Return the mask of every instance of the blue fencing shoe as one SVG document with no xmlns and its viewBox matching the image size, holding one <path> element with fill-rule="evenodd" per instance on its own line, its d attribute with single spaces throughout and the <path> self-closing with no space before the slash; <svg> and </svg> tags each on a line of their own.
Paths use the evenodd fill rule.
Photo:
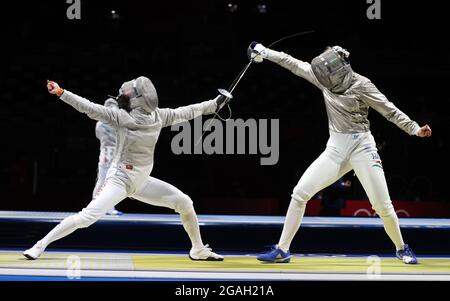
<svg viewBox="0 0 450 301">
<path fill-rule="evenodd" d="M 417 264 L 418 262 L 416 256 L 411 248 L 406 244 L 405 244 L 403 249 L 401 250 L 396 251 L 396 255 L 398 259 L 402 260 L 405 264 Z"/>
<path fill-rule="evenodd" d="M 285 252 L 280 249 L 277 245 L 273 245 L 270 251 L 262 254 L 257 257 L 257 260 L 266 262 L 275 263 L 289 263 L 292 256 L 289 251 Z"/>
</svg>

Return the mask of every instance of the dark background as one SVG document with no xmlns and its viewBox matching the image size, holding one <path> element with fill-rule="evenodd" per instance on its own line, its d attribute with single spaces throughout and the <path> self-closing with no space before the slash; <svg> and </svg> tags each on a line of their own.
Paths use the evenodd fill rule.
<svg viewBox="0 0 450 301">
<path fill-rule="evenodd" d="M 123 82 L 141 75 L 150 76 L 158 91 L 161 107 L 176 107 L 215 97 L 217 88 L 227 88 L 247 61 L 246 48 L 253 39 L 267 45 L 283 36 L 306 30 L 315 30 L 314 34 L 283 41 L 274 47 L 308 62 L 328 45 L 340 45 L 350 50 L 353 70 L 370 78 L 387 97 L 419 124 L 429 123 L 434 135 L 427 140 L 409 136 L 373 110 L 369 115 L 372 131 L 378 143 L 392 199 L 416 201 L 450 201 L 447 182 L 448 160 L 447 90 L 450 62 L 446 16 L 443 2 L 393 1 L 381 0 L 381 20 L 370 20 L 365 16 L 368 5 L 365 0 L 341 1 L 137 1 L 81 1 L 81 20 L 68 20 L 65 13 L 69 5 L 63 0 L 1 3 L 0 112 L 2 124 L 0 174 L 1 192 L 0 210 L 33 210 L 72 211 L 79 210 L 88 203 L 95 181 L 99 145 L 94 133 L 95 122 L 47 93 L 45 85 L 47 79 L 56 80 L 62 87 L 101 104 L 109 94 L 115 95 Z M 175 185 L 193 198 L 198 213 L 244 213 L 284 215 L 293 188 L 303 172 L 324 148 L 328 135 L 327 118 L 320 90 L 269 61 L 251 67 L 234 93 L 233 118 L 267 118 L 280 120 L 280 159 L 276 166 L 259 166 L 259 155 L 174 155 L 169 146 L 174 134 L 169 128 L 163 129 L 156 151 L 154 169 L 152 175 Z M 127 199 L 117 207 L 126 212 L 169 212 Z M 356 199 L 367 198 L 356 179 L 349 174 L 354 183 L 350 197 Z M 260 210 L 259 201 L 269 200 L 271 210 Z M 258 12 L 257 4 L 266 4 L 267 13 Z M 233 13 L 228 8 L 228 2 L 238 5 Z M 121 16 L 117 19 L 112 19 L 113 8 Z"/>
</svg>

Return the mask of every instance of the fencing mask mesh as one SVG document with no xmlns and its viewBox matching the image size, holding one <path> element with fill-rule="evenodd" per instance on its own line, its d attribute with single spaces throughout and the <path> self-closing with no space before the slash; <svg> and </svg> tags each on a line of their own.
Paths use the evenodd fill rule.
<svg viewBox="0 0 450 301">
<path fill-rule="evenodd" d="M 321 54 L 312 60 L 311 65 L 312 70 L 318 81 L 326 88 L 335 93 L 341 93 L 348 89 L 351 85 L 353 80 L 353 72 L 348 59 L 350 53 L 346 50 L 338 46 L 334 46 L 326 50 Z"/>
<path fill-rule="evenodd" d="M 156 90 L 151 80 L 143 76 L 141 76 L 136 79 L 126 82 L 123 84 L 119 91 L 120 95 L 126 95 L 129 99 L 129 103 L 131 111 L 136 108 L 141 108 L 148 113 L 153 112 L 158 106 L 158 98 Z"/>
</svg>

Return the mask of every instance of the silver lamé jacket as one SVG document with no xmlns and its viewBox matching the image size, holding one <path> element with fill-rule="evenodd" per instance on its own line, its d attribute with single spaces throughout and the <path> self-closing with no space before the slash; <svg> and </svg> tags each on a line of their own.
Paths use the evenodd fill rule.
<svg viewBox="0 0 450 301">
<path fill-rule="evenodd" d="M 328 118 L 329 130 L 340 133 L 358 133 L 370 131 L 370 123 L 367 117 L 370 106 L 381 114 L 388 120 L 410 135 L 417 135 L 420 127 L 416 122 L 411 120 L 407 115 L 400 110 L 381 93 L 369 79 L 354 72 L 354 82 L 344 93 L 340 94 L 333 93 L 320 84 L 313 72 L 309 63 L 296 59 L 285 53 L 268 49 L 268 54 L 267 59 L 278 64 L 310 82 L 321 90 L 323 94 Z"/>
<path fill-rule="evenodd" d="M 69 91 L 65 90 L 60 99 L 67 103 L 79 111 L 86 114 L 92 119 L 107 123 L 116 128 L 116 150 L 112 165 L 110 169 L 114 171 L 116 176 L 121 177 L 127 186 L 127 191 L 129 195 L 134 193 L 144 182 L 151 173 L 153 166 L 153 160 L 155 148 L 161 129 L 164 127 L 189 120 L 201 115 L 214 113 L 217 105 L 215 99 L 174 109 L 164 108 L 158 108 L 150 114 L 145 112 L 142 108 L 138 107 L 129 112 L 122 109 L 118 110 L 94 103 Z"/>
</svg>

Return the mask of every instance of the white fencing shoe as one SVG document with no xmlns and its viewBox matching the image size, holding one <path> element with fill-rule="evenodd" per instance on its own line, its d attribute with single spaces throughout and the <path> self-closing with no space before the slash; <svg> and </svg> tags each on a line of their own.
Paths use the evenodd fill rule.
<svg viewBox="0 0 450 301">
<path fill-rule="evenodd" d="M 123 212 L 119 211 L 114 208 L 113 208 L 107 212 L 106 211 L 106 215 L 120 216 L 123 215 Z"/>
<path fill-rule="evenodd" d="M 37 242 L 33 247 L 23 252 L 23 254 L 27 259 L 32 260 L 39 258 L 44 251 L 45 250 L 42 245 L 41 242 Z"/>
<path fill-rule="evenodd" d="M 199 249 L 191 249 L 189 256 L 190 259 L 196 261 L 223 261 L 224 257 L 220 255 L 213 252 L 211 248 L 210 249 L 208 244 Z"/>
</svg>

